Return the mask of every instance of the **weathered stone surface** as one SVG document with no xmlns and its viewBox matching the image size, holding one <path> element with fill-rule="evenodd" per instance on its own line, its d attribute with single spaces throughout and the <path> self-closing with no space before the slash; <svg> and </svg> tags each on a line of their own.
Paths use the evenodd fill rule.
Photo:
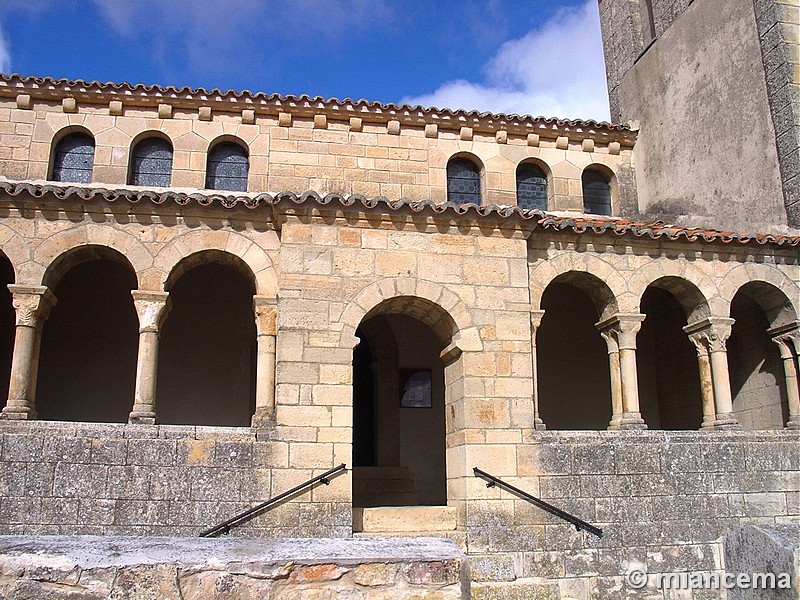
<svg viewBox="0 0 800 600">
<path fill-rule="evenodd" d="M 0 536 L 0 595 L 13 599 L 91 600 L 107 598 L 138 600 L 192 599 L 247 600 L 270 597 L 307 599 L 312 598 L 400 598 L 469 599 L 469 570 L 464 555 L 449 541 L 432 539 L 358 540 L 311 540 L 287 539 L 276 541 L 233 539 L 101 537 L 26 537 Z"/>
<path fill-rule="evenodd" d="M 732 575 L 761 573 L 775 575 L 777 589 L 746 588 L 732 589 L 728 591 L 728 600 L 742 600 L 766 598 L 785 600 L 800 598 L 800 525 L 796 524 L 769 526 L 748 526 L 728 534 L 723 541 L 726 571 Z M 781 590 L 780 581 L 782 574 L 785 583 L 787 577 L 791 584 Z"/>
</svg>

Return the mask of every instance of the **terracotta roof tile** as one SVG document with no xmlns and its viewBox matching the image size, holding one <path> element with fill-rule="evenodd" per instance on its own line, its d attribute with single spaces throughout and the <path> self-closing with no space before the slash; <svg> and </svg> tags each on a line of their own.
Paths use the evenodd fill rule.
<svg viewBox="0 0 800 600">
<path fill-rule="evenodd" d="M 180 206 L 196 203 L 206 207 L 216 202 L 228 210 L 240 205 L 252 210 L 264 205 L 304 205 L 315 202 L 318 206 L 334 205 L 348 207 L 360 204 L 363 208 L 386 212 L 408 209 L 414 212 L 428 211 L 438 214 L 451 213 L 455 216 L 461 215 L 486 218 L 515 218 L 533 223 L 540 228 L 583 233 L 626 235 L 656 239 L 715 242 L 765 245 L 769 244 L 794 247 L 800 246 L 800 236 L 768 234 L 752 234 L 668 225 L 660 221 L 645 223 L 610 217 L 556 214 L 510 206 L 440 203 L 429 200 L 416 201 L 405 199 L 391 200 L 384 197 L 368 198 L 359 194 L 345 195 L 332 193 L 323 196 L 313 191 L 308 191 L 299 195 L 288 191 L 276 193 L 235 193 L 227 194 L 217 191 L 154 190 L 134 187 L 117 188 L 73 185 L 64 183 L 0 180 L 0 190 L 11 196 L 28 195 L 37 199 L 51 194 L 60 199 L 105 200 L 109 202 L 124 201 L 135 203 L 144 201 L 159 204 L 173 202 Z"/>
<path fill-rule="evenodd" d="M 250 103 L 261 101 L 269 103 L 303 104 L 307 103 L 349 109 L 353 116 L 364 110 L 401 113 L 412 112 L 424 115 L 435 115 L 455 120 L 466 119 L 483 119 L 521 121 L 528 121 L 550 126 L 605 130 L 633 133 L 629 127 L 604 121 L 548 118 L 540 116 L 495 113 L 487 112 L 445 109 L 363 100 L 328 98 L 318 96 L 270 94 L 259 92 L 213 89 L 138 84 L 60 79 L 12 74 L 0 74 L 0 90 L 31 87 L 38 87 L 44 91 L 82 93 L 91 92 L 116 94 L 134 98 L 155 95 L 162 100 L 176 98 L 233 101 L 241 100 Z"/>
</svg>

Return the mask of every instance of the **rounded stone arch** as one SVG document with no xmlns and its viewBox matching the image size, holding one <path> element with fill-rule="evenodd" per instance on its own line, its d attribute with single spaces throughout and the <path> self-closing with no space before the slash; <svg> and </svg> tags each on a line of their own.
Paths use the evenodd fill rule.
<svg viewBox="0 0 800 600">
<path fill-rule="evenodd" d="M 768 320 L 770 329 L 798 321 L 798 311 L 784 291 L 772 283 L 759 280 L 750 280 L 739 288 L 737 294 L 741 293 L 746 295 L 760 306 Z"/>
<path fill-rule="evenodd" d="M 88 246 L 99 248 L 108 248 L 123 256 L 131 267 L 141 288 L 141 274 L 148 270 L 152 265 L 153 259 L 150 253 L 140 241 L 132 235 L 119 229 L 96 225 L 82 225 L 57 233 L 43 241 L 33 254 L 33 261 L 30 272 L 26 273 L 33 280 L 47 286 L 46 280 L 54 262 L 68 251 L 77 248 Z"/>
<path fill-rule="evenodd" d="M 204 249 L 184 257 L 174 265 L 164 283 L 164 290 L 169 292 L 177 281 L 187 272 L 196 267 L 203 264 L 214 263 L 224 265 L 231 268 L 242 275 L 252 287 L 253 291 L 257 290 L 257 283 L 255 275 L 248 264 L 241 258 L 229 252 L 215 249 Z"/>
<path fill-rule="evenodd" d="M 24 277 L 26 273 L 25 266 L 29 265 L 31 258 L 31 250 L 24 238 L 8 226 L 0 225 L 0 253 L 6 257 L 10 263 L 14 271 L 15 282 L 26 281 Z"/>
<path fill-rule="evenodd" d="M 628 279 L 628 288 L 635 302 L 635 308 L 640 307 L 641 299 L 647 288 L 659 281 L 661 282 L 657 287 L 668 290 L 670 281 L 676 284 L 680 281 L 685 281 L 688 286 L 694 288 L 694 299 L 701 301 L 696 310 L 689 310 L 686 314 L 689 324 L 710 316 L 726 317 L 729 311 L 729 301 L 722 297 L 714 280 L 710 276 L 694 265 L 685 261 L 670 261 L 654 260 L 642 266 L 632 273 Z M 681 301 L 682 306 L 686 309 L 686 305 Z"/>
<path fill-rule="evenodd" d="M 54 290 L 63 276 L 71 269 L 83 263 L 98 259 L 109 260 L 123 266 L 133 274 L 138 280 L 136 269 L 127 256 L 118 250 L 106 245 L 85 244 L 68 249 L 51 261 L 42 277 L 41 284 L 47 286 L 50 290 Z"/>
<path fill-rule="evenodd" d="M 250 157 L 250 145 L 244 140 L 242 138 L 232 134 L 222 134 L 215 137 L 208 142 L 207 153 L 211 151 L 216 146 L 223 143 L 232 143 L 241 147 L 245 152 L 247 157 Z"/>
<path fill-rule="evenodd" d="M 343 313 L 340 321 L 343 325 L 340 341 L 341 348 L 353 349 L 359 343 L 359 339 L 355 334 L 356 330 L 366 317 L 394 310 L 398 310 L 411 315 L 430 326 L 445 345 L 445 351 L 457 349 L 461 351 L 480 351 L 484 348 L 478 329 L 474 324 L 470 311 L 459 297 L 444 286 L 427 281 L 403 278 L 388 278 L 364 287 L 355 297 Z M 424 308 L 438 307 L 441 311 L 428 310 L 428 315 L 424 314 Z"/>
<path fill-rule="evenodd" d="M 725 277 L 720 286 L 720 295 L 729 305 L 737 293 L 749 283 L 758 282 L 772 289 L 786 298 L 795 316 L 800 315 L 800 287 L 782 271 L 770 265 L 758 264 L 742 264 L 731 270 Z M 785 323 L 782 321 L 773 325 Z"/>
<path fill-rule="evenodd" d="M 214 250 L 236 256 L 245 263 L 254 277 L 256 294 L 269 297 L 276 297 L 278 289 L 276 269 L 266 249 L 247 237 L 237 232 L 217 230 L 211 231 L 192 230 L 174 238 L 157 253 L 153 260 L 153 271 L 147 274 L 148 289 L 164 289 L 173 270 L 184 258 L 208 250 Z"/>
<path fill-rule="evenodd" d="M 542 296 L 551 282 L 568 283 L 582 290 L 591 298 L 598 310 L 599 319 L 603 320 L 618 312 L 627 310 L 621 303 L 627 292 L 627 282 L 613 266 L 600 258 L 587 254 L 580 257 L 586 269 L 576 270 L 575 257 L 570 254 L 562 254 L 537 266 L 531 274 L 531 307 L 541 308 Z M 583 278 L 584 274 L 589 278 Z"/>
<path fill-rule="evenodd" d="M 683 277 L 668 275 L 651 281 L 642 293 L 641 300 L 648 288 L 657 288 L 672 294 L 681 306 L 689 324 L 697 322 L 714 314 L 711 309 L 707 295 L 692 281 Z"/>
</svg>

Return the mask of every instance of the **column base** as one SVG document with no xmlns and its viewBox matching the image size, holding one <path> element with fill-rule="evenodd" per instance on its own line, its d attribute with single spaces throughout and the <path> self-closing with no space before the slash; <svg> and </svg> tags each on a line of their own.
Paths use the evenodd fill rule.
<svg viewBox="0 0 800 600">
<path fill-rule="evenodd" d="M 791 430 L 800 430 L 800 416 L 796 416 L 798 417 L 791 417 L 787 423 L 785 428 Z"/>
<path fill-rule="evenodd" d="M 732 413 L 722 413 L 718 414 L 717 413 L 713 426 L 716 429 L 731 429 L 735 430 L 742 429 L 738 421 Z"/>
<path fill-rule="evenodd" d="M 135 410 L 130 413 L 128 421 L 131 424 L 143 424 L 152 425 L 156 424 L 156 414 L 154 411 L 140 410 Z"/>
<path fill-rule="evenodd" d="M 6 406 L 0 414 L 0 419 L 9 420 L 34 420 L 37 418 L 37 414 L 34 408 L 22 406 Z"/>
<path fill-rule="evenodd" d="M 614 415 L 607 429 L 610 430 L 644 430 L 648 429 L 647 425 L 641 417 L 640 413 L 624 413 L 620 415 Z"/>
<path fill-rule="evenodd" d="M 546 424 L 538 417 L 534 417 L 533 429 L 537 431 L 543 431 L 547 430 Z"/>
<path fill-rule="evenodd" d="M 705 430 L 706 431 L 715 429 L 716 423 L 716 416 L 704 416 L 701 426 L 701 430 Z"/>
<path fill-rule="evenodd" d="M 271 439 L 275 437 L 275 433 L 276 423 L 274 415 L 269 411 L 257 409 L 251 420 L 251 426 L 256 432 L 257 438 L 267 439 Z"/>
</svg>

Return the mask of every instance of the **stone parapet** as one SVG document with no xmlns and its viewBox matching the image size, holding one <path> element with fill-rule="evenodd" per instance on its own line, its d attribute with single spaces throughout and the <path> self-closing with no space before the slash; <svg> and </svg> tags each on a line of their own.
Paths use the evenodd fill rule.
<svg viewBox="0 0 800 600">
<path fill-rule="evenodd" d="M 192 538 L 80 537 L 0 537 L 0 567 L 5 575 L 0 582 L 0 592 L 5 597 L 46 597 L 54 600 L 108 597 L 134 600 L 157 597 L 165 600 L 191 598 L 217 599 L 240 598 L 361 598 L 365 600 L 434 598 L 438 600 L 467 600 L 469 596 L 469 568 L 465 557 L 452 542 L 438 539 L 350 540 L 317 539 L 313 540 L 291 539 L 272 541 L 239 539 L 213 540 Z"/>
</svg>

